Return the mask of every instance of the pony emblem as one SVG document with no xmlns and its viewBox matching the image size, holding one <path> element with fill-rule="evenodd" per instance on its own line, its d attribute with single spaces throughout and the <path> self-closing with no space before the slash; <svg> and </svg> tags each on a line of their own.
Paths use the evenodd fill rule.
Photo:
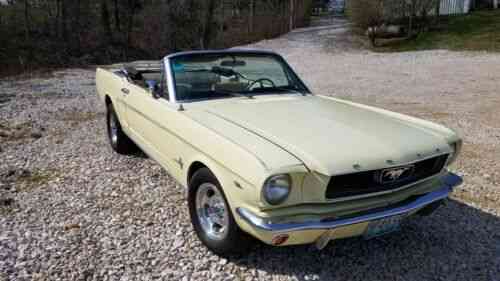
<svg viewBox="0 0 500 281">
<path fill-rule="evenodd" d="M 393 182 L 398 180 L 402 178 L 403 175 L 407 176 L 406 177 L 411 175 L 414 168 L 413 164 L 412 166 L 408 166 L 389 169 L 383 170 L 381 173 L 380 182 L 383 183 Z"/>
</svg>

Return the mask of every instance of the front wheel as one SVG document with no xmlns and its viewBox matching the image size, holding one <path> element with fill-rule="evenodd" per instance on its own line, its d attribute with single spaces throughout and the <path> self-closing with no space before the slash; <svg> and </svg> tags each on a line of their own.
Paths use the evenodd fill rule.
<svg viewBox="0 0 500 281">
<path fill-rule="evenodd" d="M 240 229 L 235 221 L 227 201 L 218 181 L 208 168 L 202 168 L 195 173 L 190 181 L 190 188 L 188 198 L 188 202 L 191 220 L 195 231 L 198 237 L 208 249 L 217 254 L 224 256 L 235 254 L 241 254 L 250 247 L 250 237 Z"/>
</svg>

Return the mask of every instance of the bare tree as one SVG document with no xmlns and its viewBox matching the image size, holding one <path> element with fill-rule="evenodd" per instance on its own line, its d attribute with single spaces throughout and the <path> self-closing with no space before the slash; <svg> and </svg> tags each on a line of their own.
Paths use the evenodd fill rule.
<svg viewBox="0 0 500 281">
<path fill-rule="evenodd" d="M 422 31 L 426 31 L 430 23 L 428 16 L 432 10 L 436 8 L 437 2 L 439 5 L 440 0 L 349 0 L 349 8 L 353 22 L 362 30 L 366 30 L 371 42 L 375 46 L 377 37 L 384 36 L 399 36 L 401 32 L 395 32 L 386 27 L 395 22 L 399 24 L 402 20 L 407 22 L 407 37 L 412 37 Z"/>
<path fill-rule="evenodd" d="M 203 37 L 202 40 L 202 48 L 208 48 L 210 47 L 211 37 L 213 36 L 214 30 L 212 24 L 213 21 L 216 4 L 216 0 L 207 0 L 207 8 L 205 17 Z"/>
<path fill-rule="evenodd" d="M 62 34 L 64 42 L 66 43 L 69 41 L 68 28 L 68 1 L 61 0 L 60 2 L 61 8 L 61 14 L 62 18 L 61 23 Z"/>
<path fill-rule="evenodd" d="M 376 44 L 376 39 L 379 31 L 379 27 L 384 23 L 384 0 L 352 0 L 350 4 L 351 17 L 356 26 L 362 30 L 367 30 L 368 36 L 373 46 L 377 45 Z"/>
<path fill-rule="evenodd" d="M 408 37 L 412 37 L 413 31 L 414 19 L 416 15 L 416 9 L 417 5 L 416 1 L 418 0 L 410 0 L 409 6 L 409 10 L 408 27 Z"/>
<path fill-rule="evenodd" d="M 248 21 L 249 27 L 249 32 L 250 34 L 253 33 L 254 29 L 254 25 L 255 9 L 255 0 L 250 0 L 249 3 L 249 23 Z"/>
<path fill-rule="evenodd" d="M 100 6 L 101 16 L 101 22 L 102 28 L 104 32 L 104 37 L 105 37 L 103 41 L 106 42 L 112 41 L 113 39 L 110 21 L 110 15 L 108 7 L 107 2 L 106 0 L 101 0 Z"/>
<path fill-rule="evenodd" d="M 136 12 L 137 4 L 138 6 L 137 0 L 128 0 L 128 20 L 126 34 L 126 40 L 125 57 L 128 58 L 130 49 L 132 45 L 132 33 L 134 25 L 134 19 Z"/>
<path fill-rule="evenodd" d="M 41 66 L 64 65 L 75 63 L 107 63 L 114 60 L 158 58 L 172 51 L 205 48 L 228 47 L 279 35 L 300 25 L 308 13 L 305 7 L 313 0 L 120 0 L 6 0 L 10 4 L 1 6 L 0 32 L 1 44 L 0 62 L 2 66 L 26 64 L 37 64 Z"/>
<path fill-rule="evenodd" d="M 24 20 L 25 38 L 26 42 L 29 43 L 31 42 L 30 33 L 31 33 L 31 29 L 30 10 L 30 5 L 29 0 L 24 0 Z"/>
<path fill-rule="evenodd" d="M 120 17 L 120 13 L 118 0 L 114 0 L 114 12 L 115 28 L 117 31 L 121 31 Z"/>
</svg>

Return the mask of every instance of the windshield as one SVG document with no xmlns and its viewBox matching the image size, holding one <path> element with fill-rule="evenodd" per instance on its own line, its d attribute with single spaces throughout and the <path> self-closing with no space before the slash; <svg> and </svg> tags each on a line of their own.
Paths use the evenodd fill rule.
<svg viewBox="0 0 500 281">
<path fill-rule="evenodd" d="M 246 54 L 227 53 L 223 54 L 194 54 L 171 58 L 171 64 L 176 91 L 176 99 L 180 101 L 220 98 L 239 96 L 252 97 L 256 95 L 271 94 L 304 94 L 309 93 L 307 89 L 296 75 L 280 57 L 272 54 Z"/>
</svg>

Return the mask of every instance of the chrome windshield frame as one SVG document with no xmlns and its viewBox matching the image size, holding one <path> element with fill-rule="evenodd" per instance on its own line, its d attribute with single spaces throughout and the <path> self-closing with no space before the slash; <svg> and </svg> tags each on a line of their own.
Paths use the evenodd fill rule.
<svg viewBox="0 0 500 281">
<path fill-rule="evenodd" d="M 176 97 L 175 86 L 175 82 L 174 82 L 172 70 L 170 66 L 170 57 L 168 56 L 163 59 L 163 66 L 165 75 L 166 83 L 169 95 L 169 102 L 175 104 L 177 103 Z"/>
<path fill-rule="evenodd" d="M 178 103 L 182 103 L 185 101 L 178 101 L 176 93 L 175 81 L 174 77 L 171 63 L 172 59 L 177 58 L 182 56 L 197 55 L 204 55 L 219 54 L 262 55 L 274 56 L 287 68 L 297 81 L 297 82 L 301 84 L 305 90 L 308 95 L 312 94 L 309 88 L 298 75 L 295 71 L 282 56 L 274 52 L 265 50 L 245 49 L 236 49 L 217 50 L 197 51 L 180 52 L 176 53 L 166 56 L 163 60 L 163 67 L 165 72 L 167 88 L 169 93 L 169 102 L 174 104 Z"/>
</svg>

